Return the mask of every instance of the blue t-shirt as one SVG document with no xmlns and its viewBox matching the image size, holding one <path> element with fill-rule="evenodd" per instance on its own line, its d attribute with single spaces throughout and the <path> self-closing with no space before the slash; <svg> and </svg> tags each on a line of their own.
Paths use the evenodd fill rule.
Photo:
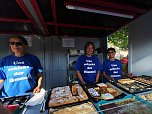
<svg viewBox="0 0 152 114">
<path fill-rule="evenodd" d="M 37 78 L 37 73 L 41 73 L 43 70 L 39 60 L 36 56 L 29 54 L 25 54 L 25 55 L 21 57 L 17 57 L 13 55 L 10 55 L 3 58 L 0 63 L 0 67 L 1 69 L 4 73 L 4 75 L 0 75 L 0 79 L 6 80 L 4 81 L 4 85 L 2 89 L 2 95 L 3 97 L 10 96 L 8 97 L 19 95 L 23 95 L 27 92 L 31 92 L 37 86 L 37 82 L 38 76 Z"/>
<path fill-rule="evenodd" d="M 111 77 L 113 77 L 117 82 L 117 80 L 122 78 L 122 65 L 120 61 L 116 59 L 114 60 L 116 61 L 112 61 L 108 59 L 106 59 L 103 63 L 103 70 L 102 70 L 104 74 L 105 71 L 106 75 L 107 75 Z M 105 82 L 109 81 L 109 79 L 108 81 L 105 77 L 103 81 Z"/>
<path fill-rule="evenodd" d="M 98 71 L 99 71 L 103 68 L 102 67 L 99 60 L 97 56 L 94 55 L 90 57 L 88 57 L 85 55 L 81 55 L 78 59 L 76 63 L 75 69 L 78 71 L 80 71 L 81 74 L 84 81 L 85 82 L 92 85 L 96 80 L 96 78 Z"/>
</svg>

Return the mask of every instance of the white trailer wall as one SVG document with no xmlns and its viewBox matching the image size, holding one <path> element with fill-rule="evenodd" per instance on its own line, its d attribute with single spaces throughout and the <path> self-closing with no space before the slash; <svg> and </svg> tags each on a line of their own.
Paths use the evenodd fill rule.
<svg viewBox="0 0 152 114">
<path fill-rule="evenodd" d="M 137 20 L 133 22 L 129 25 L 129 71 L 133 73 L 135 75 L 148 75 L 152 76 L 152 12 L 149 13 L 143 16 Z"/>
</svg>

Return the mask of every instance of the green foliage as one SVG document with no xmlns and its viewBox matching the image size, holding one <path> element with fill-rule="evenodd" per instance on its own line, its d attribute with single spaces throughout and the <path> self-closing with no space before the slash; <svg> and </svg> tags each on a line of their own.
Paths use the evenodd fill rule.
<svg viewBox="0 0 152 114">
<path fill-rule="evenodd" d="M 121 29 L 110 35 L 109 34 L 108 41 L 108 42 L 112 43 L 116 46 L 122 49 L 123 50 L 128 50 L 128 29 L 127 28 L 123 28 Z"/>
</svg>

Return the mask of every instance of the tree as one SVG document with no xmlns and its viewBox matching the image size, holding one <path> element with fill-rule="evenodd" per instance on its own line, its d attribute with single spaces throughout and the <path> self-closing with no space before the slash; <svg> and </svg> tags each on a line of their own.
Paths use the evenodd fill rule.
<svg viewBox="0 0 152 114">
<path fill-rule="evenodd" d="M 108 41 L 108 42 L 112 43 L 116 46 L 122 49 L 123 50 L 128 50 L 128 28 L 124 27 L 126 28 L 123 28 L 110 35 L 109 34 Z"/>
</svg>

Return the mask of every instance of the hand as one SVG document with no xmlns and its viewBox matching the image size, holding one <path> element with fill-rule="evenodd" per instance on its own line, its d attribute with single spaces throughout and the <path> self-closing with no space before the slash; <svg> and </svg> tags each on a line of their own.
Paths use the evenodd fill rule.
<svg viewBox="0 0 152 114">
<path fill-rule="evenodd" d="M 34 89 L 33 93 L 39 93 L 41 89 L 40 86 L 38 86 Z"/>
<path fill-rule="evenodd" d="M 95 81 L 94 84 L 97 84 L 98 82 L 99 81 Z"/>
<path fill-rule="evenodd" d="M 81 81 L 82 85 L 83 85 L 87 84 L 83 81 L 82 83 Z"/>
<path fill-rule="evenodd" d="M 133 77 L 132 73 L 128 73 L 128 75 L 126 75 L 130 78 L 134 78 Z"/>
<path fill-rule="evenodd" d="M 109 80 L 111 82 L 115 82 L 114 78 L 112 77 L 110 77 Z"/>
</svg>

